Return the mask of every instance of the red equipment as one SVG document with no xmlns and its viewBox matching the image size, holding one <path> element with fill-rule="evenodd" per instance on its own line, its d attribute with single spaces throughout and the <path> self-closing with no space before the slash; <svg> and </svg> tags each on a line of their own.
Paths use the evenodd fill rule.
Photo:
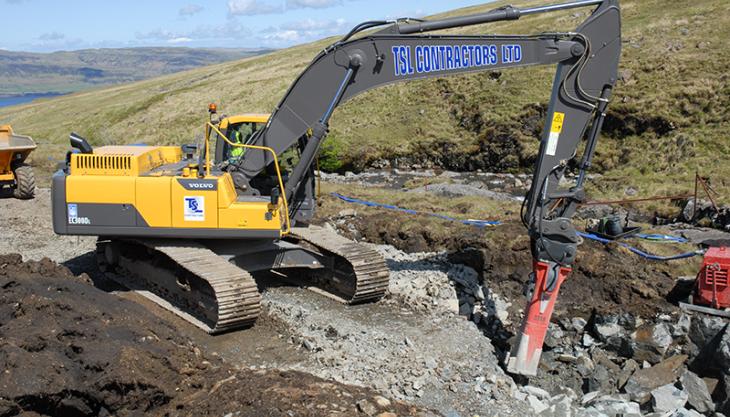
<svg viewBox="0 0 730 417">
<path fill-rule="evenodd" d="M 538 366 L 542 352 L 542 348 L 550 320 L 561 285 L 570 273 L 572 269 L 550 262 L 534 261 L 533 266 L 534 273 L 531 278 L 534 282 L 534 288 L 527 304 L 525 317 L 516 343 L 513 347 L 507 366 L 509 372 L 532 376 L 536 375 Z"/>
<path fill-rule="evenodd" d="M 695 284 L 695 290 L 692 304 L 709 306 L 716 309 L 721 309 L 730 308 L 730 248 L 724 247 L 711 247 L 705 254 L 702 268 L 698 274 Z"/>
</svg>

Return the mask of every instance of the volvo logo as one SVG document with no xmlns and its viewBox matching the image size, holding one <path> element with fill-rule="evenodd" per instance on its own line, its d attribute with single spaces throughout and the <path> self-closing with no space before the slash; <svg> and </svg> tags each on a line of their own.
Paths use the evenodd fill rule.
<svg viewBox="0 0 730 417">
<path fill-rule="evenodd" d="M 180 178 L 176 180 L 187 190 L 209 191 L 217 190 L 217 180 L 201 179 L 180 179 Z"/>
</svg>

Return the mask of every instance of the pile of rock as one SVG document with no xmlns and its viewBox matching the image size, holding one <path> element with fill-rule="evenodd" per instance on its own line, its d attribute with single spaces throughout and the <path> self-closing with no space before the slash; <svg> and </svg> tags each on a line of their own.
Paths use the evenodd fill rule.
<svg viewBox="0 0 730 417">
<path fill-rule="evenodd" d="M 612 415 L 620 412 L 626 415 L 639 415 L 650 412 L 674 416 L 721 415 L 730 413 L 730 332 L 727 320 L 716 317 L 680 313 L 674 316 L 662 315 L 650 320 L 643 320 L 628 314 L 614 315 L 595 315 L 587 322 L 581 319 L 563 320 L 550 326 L 543 356 L 541 376 L 531 381 L 549 389 L 557 396 L 533 399 L 535 412 L 544 415 L 567 415 L 545 411 L 554 406 L 561 410 L 568 402 L 574 410 L 583 409 L 578 415 Z M 559 392 L 561 385 L 583 395 L 581 399 Z"/>
<path fill-rule="evenodd" d="M 716 206 L 712 202 L 702 199 L 698 199 L 695 203 L 695 199 L 688 199 L 683 205 L 681 213 L 675 218 L 669 220 L 676 223 L 678 222 L 720 229 L 726 231 L 730 231 L 730 207 L 726 206 Z"/>
<path fill-rule="evenodd" d="M 406 253 L 388 245 L 371 245 L 386 258 L 391 274 L 389 294 L 399 301 L 404 301 L 413 308 L 458 314 L 478 323 L 494 323 L 494 319 L 498 319 L 500 324 L 509 323 L 508 310 L 511 304 L 482 284 L 478 273 L 472 268 L 462 264 L 452 263 L 447 253 Z"/>
</svg>

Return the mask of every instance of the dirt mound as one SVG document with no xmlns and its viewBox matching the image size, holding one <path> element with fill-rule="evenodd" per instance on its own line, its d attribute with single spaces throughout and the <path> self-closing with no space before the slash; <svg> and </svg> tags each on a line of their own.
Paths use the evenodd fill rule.
<svg viewBox="0 0 730 417">
<path fill-rule="evenodd" d="M 403 404 L 376 398 L 372 391 L 324 381 L 310 375 L 294 372 L 234 370 L 216 357 L 205 357 L 193 343 L 181 337 L 174 327 L 135 303 L 89 286 L 86 276 L 76 277 L 66 268 L 46 259 L 38 262 L 23 262 L 20 255 L 0 255 L 0 370 L 0 417 L 22 414 L 64 416 L 119 415 L 204 415 L 273 416 L 365 415 L 389 411 L 401 415 L 433 415 Z"/>
</svg>

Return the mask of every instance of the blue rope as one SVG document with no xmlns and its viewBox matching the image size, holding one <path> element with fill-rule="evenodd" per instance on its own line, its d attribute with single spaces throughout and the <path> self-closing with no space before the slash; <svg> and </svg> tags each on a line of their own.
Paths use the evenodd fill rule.
<svg viewBox="0 0 730 417">
<path fill-rule="evenodd" d="M 414 215 L 425 215 L 438 218 L 445 220 L 483 228 L 483 227 L 501 225 L 500 221 L 472 220 L 462 220 L 440 214 L 421 212 L 415 210 L 402 208 L 397 206 L 378 203 L 345 196 L 334 192 L 331 195 L 347 203 L 358 204 L 370 207 L 384 208 Z M 658 261 L 666 261 L 684 259 L 700 255 L 700 251 L 689 252 L 670 256 L 660 256 L 651 254 L 644 252 L 639 249 L 622 242 L 613 241 L 605 239 L 593 234 L 581 232 L 576 232 L 579 236 L 605 244 L 611 243 L 615 243 L 646 259 Z M 684 238 L 679 238 L 663 235 L 638 235 L 636 236 L 652 239 L 662 239 L 680 242 L 686 242 Z"/>
<path fill-rule="evenodd" d="M 690 258 L 702 254 L 698 251 L 689 252 L 676 255 L 666 256 L 660 256 L 651 254 L 644 252 L 639 249 L 622 242 L 612 241 L 608 239 L 602 238 L 593 234 L 581 232 L 576 233 L 581 237 L 597 241 L 604 244 L 615 243 L 646 259 L 658 261 L 666 261 Z"/>
<path fill-rule="evenodd" d="M 378 203 L 367 201 L 345 196 L 334 192 L 330 194 L 339 199 L 348 203 L 358 204 L 370 207 L 376 207 L 403 212 L 404 213 L 415 215 L 424 215 L 438 218 L 449 221 L 462 223 L 463 224 L 482 228 L 490 226 L 495 226 L 502 223 L 498 221 L 478 220 L 463 220 L 435 213 L 421 212 L 415 210 L 402 208 L 397 206 Z"/>
</svg>

